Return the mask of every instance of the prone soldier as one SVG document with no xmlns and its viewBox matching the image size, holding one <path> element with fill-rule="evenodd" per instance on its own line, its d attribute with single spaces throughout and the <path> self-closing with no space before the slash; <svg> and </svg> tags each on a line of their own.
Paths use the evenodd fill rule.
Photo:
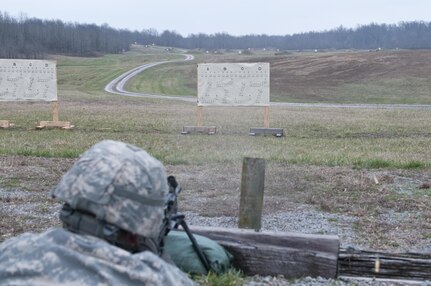
<svg viewBox="0 0 431 286">
<path fill-rule="evenodd" d="M 168 198 L 168 186 L 163 165 L 143 150 L 135 146 L 120 142 L 107 140 L 98 143 L 84 153 L 64 176 L 52 192 L 52 196 L 63 203 L 60 213 L 60 218 L 63 223 L 63 228 L 52 228 L 41 234 L 26 233 L 6 241 L 0 245 L 0 285 L 165 285 L 194 285 L 193 281 L 175 266 L 168 263 L 161 258 L 163 241 L 159 235 L 164 232 L 165 210 Z"/>
</svg>

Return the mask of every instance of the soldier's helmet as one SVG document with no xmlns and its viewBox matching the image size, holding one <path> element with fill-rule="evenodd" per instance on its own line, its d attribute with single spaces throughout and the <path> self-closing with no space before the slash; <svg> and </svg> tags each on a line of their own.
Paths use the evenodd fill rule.
<svg viewBox="0 0 431 286">
<path fill-rule="evenodd" d="M 105 221 L 127 231 L 147 237 L 158 237 L 164 216 L 164 207 L 167 199 L 168 187 L 163 164 L 143 150 L 135 146 L 121 142 L 106 140 L 96 144 L 84 153 L 64 176 L 52 192 L 53 197 L 68 204 L 74 209 L 83 211 L 94 215 L 97 219 Z"/>
</svg>

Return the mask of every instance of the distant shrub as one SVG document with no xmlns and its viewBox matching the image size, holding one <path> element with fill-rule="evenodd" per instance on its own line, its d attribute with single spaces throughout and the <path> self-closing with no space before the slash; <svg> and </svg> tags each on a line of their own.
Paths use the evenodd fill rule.
<svg viewBox="0 0 431 286">
<path fill-rule="evenodd" d="M 249 49 L 245 49 L 247 50 L 243 50 L 242 49 L 241 54 L 246 55 L 252 55 L 253 54 L 251 50 Z"/>
</svg>

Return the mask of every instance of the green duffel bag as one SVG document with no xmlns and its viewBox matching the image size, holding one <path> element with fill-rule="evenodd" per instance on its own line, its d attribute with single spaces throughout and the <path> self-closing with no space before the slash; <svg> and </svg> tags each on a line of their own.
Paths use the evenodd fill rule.
<svg viewBox="0 0 431 286">
<path fill-rule="evenodd" d="M 193 274 L 199 274 L 206 275 L 207 271 L 193 247 L 192 243 L 186 233 L 182 231 L 170 231 L 165 240 L 164 253 L 169 255 L 173 261 L 182 271 Z M 206 237 L 194 234 L 193 235 L 202 251 L 205 255 L 210 265 L 212 271 L 218 274 L 222 274 L 228 271 L 231 267 L 233 256 L 220 245 L 216 242 Z"/>
</svg>

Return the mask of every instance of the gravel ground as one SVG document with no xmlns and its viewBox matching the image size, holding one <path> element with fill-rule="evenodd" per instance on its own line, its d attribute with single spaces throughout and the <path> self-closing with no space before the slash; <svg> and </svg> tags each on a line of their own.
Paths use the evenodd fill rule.
<svg viewBox="0 0 431 286">
<path fill-rule="evenodd" d="M 263 215 L 262 220 L 262 226 L 261 231 L 288 232 L 293 232 L 311 234 L 319 234 L 338 235 L 342 243 L 342 247 L 346 246 L 351 246 L 354 242 L 356 238 L 355 232 L 352 229 L 352 225 L 356 220 L 356 218 L 337 214 L 323 213 L 313 210 L 301 210 L 303 211 L 281 212 L 269 215 Z M 190 225 L 235 228 L 237 227 L 237 218 L 225 216 L 217 217 L 204 217 L 192 212 L 183 212 L 186 216 L 187 221 Z"/>
<path fill-rule="evenodd" d="M 315 278 L 307 277 L 300 279 L 294 280 L 294 281 L 283 278 L 285 277 L 255 276 L 246 280 L 245 285 L 250 286 L 285 286 L 289 285 L 302 286 L 322 286 L 326 285 L 337 286 L 355 286 L 353 285 L 362 286 L 405 286 L 410 285 L 427 286 L 431 286 L 431 281 L 421 281 L 393 280 L 365 278 L 351 278 L 343 277 L 335 280 L 333 279 L 327 279 L 319 277 Z"/>
</svg>

